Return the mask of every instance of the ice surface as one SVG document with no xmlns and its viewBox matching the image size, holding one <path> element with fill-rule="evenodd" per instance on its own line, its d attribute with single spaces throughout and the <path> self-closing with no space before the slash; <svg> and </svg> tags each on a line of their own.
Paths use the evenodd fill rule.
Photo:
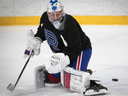
<svg viewBox="0 0 128 96">
<path fill-rule="evenodd" d="M 37 26 L 1 26 L 0 29 L 0 96 L 81 96 L 81 94 L 75 93 L 63 88 L 63 87 L 58 86 L 50 87 L 43 88 L 39 90 L 35 90 L 34 87 L 34 77 L 33 70 L 35 67 L 43 64 L 42 58 L 45 53 L 50 51 L 50 50 L 46 42 L 43 43 L 41 49 L 41 53 L 39 56 L 35 56 L 31 59 L 26 68 L 16 88 L 13 92 L 9 92 L 6 88 L 10 83 L 15 84 L 16 81 L 27 59 L 23 59 L 23 56 L 24 50 L 26 46 L 27 40 L 26 33 L 29 28 L 31 28 L 35 33 L 37 29 Z M 127 96 L 128 94 L 128 63 L 128 26 L 124 25 L 115 25 L 111 26 L 101 25 L 81 25 L 86 34 L 90 37 L 92 44 L 93 50 L 92 57 L 88 66 L 88 68 L 89 68 L 95 71 L 96 70 L 91 77 L 93 79 L 98 79 L 102 81 L 100 83 L 107 87 L 109 89 L 109 93 L 104 96 Z M 112 81 L 112 78 L 116 78 L 120 81 L 116 82 Z"/>
</svg>

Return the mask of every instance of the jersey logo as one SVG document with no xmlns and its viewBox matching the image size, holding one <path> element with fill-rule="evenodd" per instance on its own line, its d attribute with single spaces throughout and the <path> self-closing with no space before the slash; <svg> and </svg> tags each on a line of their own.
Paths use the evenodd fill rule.
<svg viewBox="0 0 128 96">
<path fill-rule="evenodd" d="M 52 46 L 54 49 L 54 50 L 58 51 L 59 50 L 61 50 L 57 48 L 58 44 L 58 42 L 56 36 L 50 31 L 46 29 L 44 29 L 45 31 L 45 36 L 48 44 Z"/>
<path fill-rule="evenodd" d="M 61 34 L 60 36 L 66 48 L 68 45 L 67 43 Z"/>
</svg>

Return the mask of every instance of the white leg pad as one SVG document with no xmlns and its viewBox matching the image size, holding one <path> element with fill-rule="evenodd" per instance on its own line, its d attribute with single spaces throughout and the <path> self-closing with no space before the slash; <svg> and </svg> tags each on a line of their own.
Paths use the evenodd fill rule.
<svg viewBox="0 0 128 96">
<path fill-rule="evenodd" d="M 83 92 L 85 89 L 90 87 L 90 74 L 86 72 L 73 69 L 74 68 L 66 67 L 61 73 L 61 82 L 64 87 L 70 90 L 83 94 Z"/>
<path fill-rule="evenodd" d="M 40 66 L 39 66 L 34 69 L 34 78 L 35 84 L 35 88 L 38 89 L 45 87 L 45 86 L 44 82 L 45 78 L 43 71 L 46 71 L 46 69 L 44 65 Z"/>
</svg>

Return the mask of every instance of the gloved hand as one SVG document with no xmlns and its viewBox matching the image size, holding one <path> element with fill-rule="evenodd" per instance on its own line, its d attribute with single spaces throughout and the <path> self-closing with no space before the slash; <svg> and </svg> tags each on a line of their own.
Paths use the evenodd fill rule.
<svg viewBox="0 0 128 96">
<path fill-rule="evenodd" d="M 40 38 L 38 37 L 34 37 L 34 33 L 30 28 L 27 33 L 27 40 L 28 38 L 26 49 L 24 53 L 24 58 L 28 57 L 32 51 L 33 50 L 35 54 L 35 55 L 39 55 L 40 51 L 41 43 L 42 42 Z"/>
<path fill-rule="evenodd" d="M 44 57 L 44 61 L 46 68 L 46 70 L 50 73 L 58 73 L 62 71 L 66 66 L 70 64 L 70 61 L 68 56 L 62 53 L 54 53 L 50 54 L 46 54 Z"/>
</svg>

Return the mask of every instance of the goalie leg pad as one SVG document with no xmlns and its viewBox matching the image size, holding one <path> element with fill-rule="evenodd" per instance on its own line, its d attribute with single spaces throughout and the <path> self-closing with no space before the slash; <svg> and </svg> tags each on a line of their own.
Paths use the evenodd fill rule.
<svg viewBox="0 0 128 96">
<path fill-rule="evenodd" d="M 90 86 L 90 74 L 86 72 L 73 69 L 74 68 L 66 67 L 61 73 L 61 82 L 64 87 L 70 90 L 83 94 L 83 91 Z"/>
<path fill-rule="evenodd" d="M 45 80 L 44 71 L 46 71 L 46 69 L 44 65 L 40 66 L 39 66 L 34 69 L 34 74 L 35 88 L 37 89 L 41 88 L 45 86 L 44 81 Z"/>
</svg>

